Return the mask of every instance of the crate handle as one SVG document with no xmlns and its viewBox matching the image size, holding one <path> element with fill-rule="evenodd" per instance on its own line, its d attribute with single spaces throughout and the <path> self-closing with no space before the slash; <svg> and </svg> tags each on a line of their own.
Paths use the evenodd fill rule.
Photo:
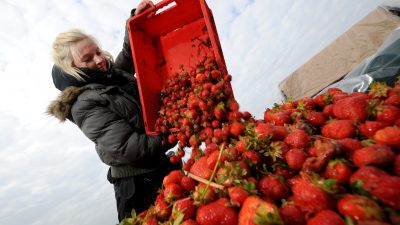
<svg viewBox="0 0 400 225">
<path fill-rule="evenodd" d="M 164 6 L 157 9 L 154 10 L 156 10 L 155 15 L 157 15 L 162 12 L 177 5 L 175 1 L 173 1 L 168 4 Z"/>
<path fill-rule="evenodd" d="M 135 16 L 137 19 L 145 16 L 148 18 L 149 18 L 158 14 L 168 9 L 177 5 L 179 0 L 164 0 L 147 9 L 143 12 L 138 15 Z"/>
</svg>

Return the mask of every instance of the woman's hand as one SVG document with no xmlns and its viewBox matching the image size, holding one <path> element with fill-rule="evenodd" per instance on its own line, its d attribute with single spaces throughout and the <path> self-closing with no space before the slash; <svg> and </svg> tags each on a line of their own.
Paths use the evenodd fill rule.
<svg viewBox="0 0 400 225">
<path fill-rule="evenodd" d="M 150 0 L 142 0 L 137 7 L 135 13 L 135 15 L 137 15 L 141 13 L 147 9 L 151 7 L 154 7 L 154 3 Z"/>
</svg>

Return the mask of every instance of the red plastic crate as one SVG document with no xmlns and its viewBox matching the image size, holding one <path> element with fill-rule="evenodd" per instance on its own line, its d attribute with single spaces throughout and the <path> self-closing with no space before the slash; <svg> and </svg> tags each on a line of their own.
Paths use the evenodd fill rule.
<svg viewBox="0 0 400 225">
<path fill-rule="evenodd" d="M 130 39 L 143 112 L 146 133 L 151 134 L 156 134 L 154 127 L 156 119 L 158 118 L 158 112 L 161 107 L 160 98 L 160 92 L 168 77 L 177 73 L 181 73 L 183 68 L 188 69 L 194 67 L 197 62 L 206 55 L 213 53 L 217 63 L 222 73 L 226 74 L 227 70 L 215 25 L 211 11 L 204 0 L 165 0 L 155 5 L 155 7 L 147 10 L 141 14 L 132 18 L 128 22 L 128 30 Z"/>
</svg>

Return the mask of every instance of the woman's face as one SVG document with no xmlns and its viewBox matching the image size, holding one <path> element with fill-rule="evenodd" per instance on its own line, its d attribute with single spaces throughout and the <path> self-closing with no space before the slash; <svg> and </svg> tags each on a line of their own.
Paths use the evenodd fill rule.
<svg viewBox="0 0 400 225">
<path fill-rule="evenodd" d="M 107 69 L 107 62 L 105 58 L 101 53 L 100 49 L 97 45 L 96 43 L 89 39 L 83 39 L 75 44 L 72 48 L 73 62 L 74 66 L 80 68 L 84 68 L 97 69 L 102 71 L 106 71 Z"/>
</svg>

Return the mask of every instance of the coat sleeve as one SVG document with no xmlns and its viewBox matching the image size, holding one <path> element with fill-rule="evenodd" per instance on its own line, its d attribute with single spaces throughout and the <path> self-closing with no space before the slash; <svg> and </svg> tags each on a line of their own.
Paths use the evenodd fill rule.
<svg viewBox="0 0 400 225">
<path fill-rule="evenodd" d="M 125 25 L 125 31 L 122 49 L 115 60 L 115 65 L 116 67 L 125 71 L 131 74 L 135 74 L 135 70 L 133 60 L 131 47 L 129 37 L 127 26 L 127 22 Z M 131 12 L 131 18 L 134 14 L 136 12 L 134 8 Z"/>
<path fill-rule="evenodd" d="M 76 102 L 72 108 L 71 112 L 75 122 L 85 135 L 95 143 L 97 152 L 102 161 L 108 165 L 113 166 L 131 165 L 140 168 L 149 168 L 156 167 L 160 159 L 165 156 L 165 151 L 168 150 L 167 147 L 163 147 L 161 142 L 163 138 L 162 136 L 151 136 L 144 133 L 140 133 L 125 120 L 108 108 L 106 101 L 87 99 Z"/>
</svg>

